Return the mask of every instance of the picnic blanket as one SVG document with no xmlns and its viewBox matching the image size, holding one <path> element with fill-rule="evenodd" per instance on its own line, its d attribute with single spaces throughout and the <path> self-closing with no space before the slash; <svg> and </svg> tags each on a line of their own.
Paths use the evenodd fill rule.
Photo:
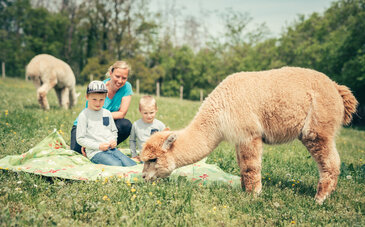
<svg viewBox="0 0 365 227">
<path fill-rule="evenodd" d="M 72 150 L 68 149 L 66 143 L 60 134 L 55 130 L 34 147 L 27 152 L 19 155 L 6 156 L 0 160 L 0 169 L 15 171 L 20 171 L 37 174 L 45 176 L 77 180 L 95 180 L 108 177 L 116 176 L 132 183 L 142 180 L 142 176 L 143 164 L 139 164 L 134 166 L 128 167 L 110 166 L 99 164 L 95 164 L 82 155 Z M 202 184 L 218 183 L 236 186 L 240 185 L 240 177 L 226 173 L 216 165 L 208 164 L 204 160 L 197 163 L 179 168 L 172 172 L 170 179 L 178 179 L 182 177 L 195 183 Z"/>
</svg>

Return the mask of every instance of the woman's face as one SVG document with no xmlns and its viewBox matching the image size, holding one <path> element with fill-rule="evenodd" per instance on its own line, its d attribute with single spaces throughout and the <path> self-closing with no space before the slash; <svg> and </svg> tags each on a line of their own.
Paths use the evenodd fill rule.
<svg viewBox="0 0 365 227">
<path fill-rule="evenodd" d="M 115 68 L 113 72 L 112 71 L 110 78 L 111 76 L 111 81 L 116 88 L 118 89 L 124 86 L 128 78 L 128 69 Z"/>
</svg>

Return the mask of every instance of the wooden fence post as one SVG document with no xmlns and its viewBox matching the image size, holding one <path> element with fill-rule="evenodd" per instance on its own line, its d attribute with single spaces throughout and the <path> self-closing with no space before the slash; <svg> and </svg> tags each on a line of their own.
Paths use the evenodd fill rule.
<svg viewBox="0 0 365 227">
<path fill-rule="evenodd" d="M 90 82 L 93 81 L 93 74 L 90 74 L 89 76 Z"/>
<path fill-rule="evenodd" d="M 5 66 L 5 62 L 2 62 L 2 78 L 5 78 L 6 77 Z"/>
<path fill-rule="evenodd" d="M 200 89 L 200 102 L 204 101 L 203 100 L 203 91 L 204 90 Z"/>
<path fill-rule="evenodd" d="M 160 83 L 158 82 L 156 82 L 156 96 L 159 97 L 160 95 Z"/>
<path fill-rule="evenodd" d="M 183 86 L 180 86 L 180 100 L 184 99 L 183 98 Z"/>
<path fill-rule="evenodd" d="M 140 82 L 138 78 L 136 81 L 136 93 L 139 94 L 140 92 Z"/>
</svg>

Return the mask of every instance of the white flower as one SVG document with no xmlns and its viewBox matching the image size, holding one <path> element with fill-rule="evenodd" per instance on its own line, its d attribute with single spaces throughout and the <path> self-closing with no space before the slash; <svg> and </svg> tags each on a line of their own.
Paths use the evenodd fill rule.
<svg viewBox="0 0 365 227">
<path fill-rule="evenodd" d="M 351 175 L 347 175 L 346 177 L 348 180 L 352 179 L 352 176 Z"/>
<path fill-rule="evenodd" d="M 22 182 L 23 181 L 18 181 L 17 184 L 21 184 Z"/>
</svg>

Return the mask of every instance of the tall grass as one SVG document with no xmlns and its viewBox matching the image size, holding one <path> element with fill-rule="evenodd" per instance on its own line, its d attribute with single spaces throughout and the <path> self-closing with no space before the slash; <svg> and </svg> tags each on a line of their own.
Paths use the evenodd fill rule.
<svg viewBox="0 0 365 227">
<path fill-rule="evenodd" d="M 182 179 L 178 182 L 165 180 L 154 183 L 139 182 L 131 184 L 118 178 L 112 178 L 107 180 L 86 182 L 44 177 L 26 173 L 0 170 L 0 225 L 5 226 L 17 226 L 38 225 L 42 226 L 57 225 L 63 226 L 80 225 L 157 226 L 198 226 L 287 225 L 294 224 L 306 226 L 330 225 L 365 226 L 365 200 L 364 178 L 365 174 L 365 132 L 349 128 L 342 129 L 337 139 L 337 145 L 342 161 L 342 170 L 336 190 L 322 206 L 316 204 L 314 200 L 318 178 L 317 166 L 304 147 L 298 141 L 278 146 L 265 146 L 263 158 L 263 193 L 256 197 L 239 189 L 226 186 L 199 186 Z M 35 89 L 31 83 L 15 79 L 6 78 L 0 81 L 0 158 L 25 152 L 40 141 L 56 128 L 69 144 L 72 123 L 84 106 L 85 98 L 81 94 L 77 107 L 67 111 L 58 107 L 55 94 L 52 90 L 48 96 L 51 108 L 48 112 L 40 111 L 36 98 Z M 157 98 L 159 109 L 157 117 L 173 130 L 182 128 L 190 122 L 200 106 L 200 102 L 183 101 L 173 98 Z M 208 158 L 208 162 L 216 164 L 228 173 L 239 175 L 239 169 L 236 162 L 234 147 L 227 143 L 222 143 Z M 139 96 L 134 94 L 127 118 L 133 122 L 139 118 L 138 107 Z M 85 87 L 77 87 L 78 92 L 85 94 Z M 120 147 L 128 147 L 128 143 L 124 142 Z"/>
</svg>

